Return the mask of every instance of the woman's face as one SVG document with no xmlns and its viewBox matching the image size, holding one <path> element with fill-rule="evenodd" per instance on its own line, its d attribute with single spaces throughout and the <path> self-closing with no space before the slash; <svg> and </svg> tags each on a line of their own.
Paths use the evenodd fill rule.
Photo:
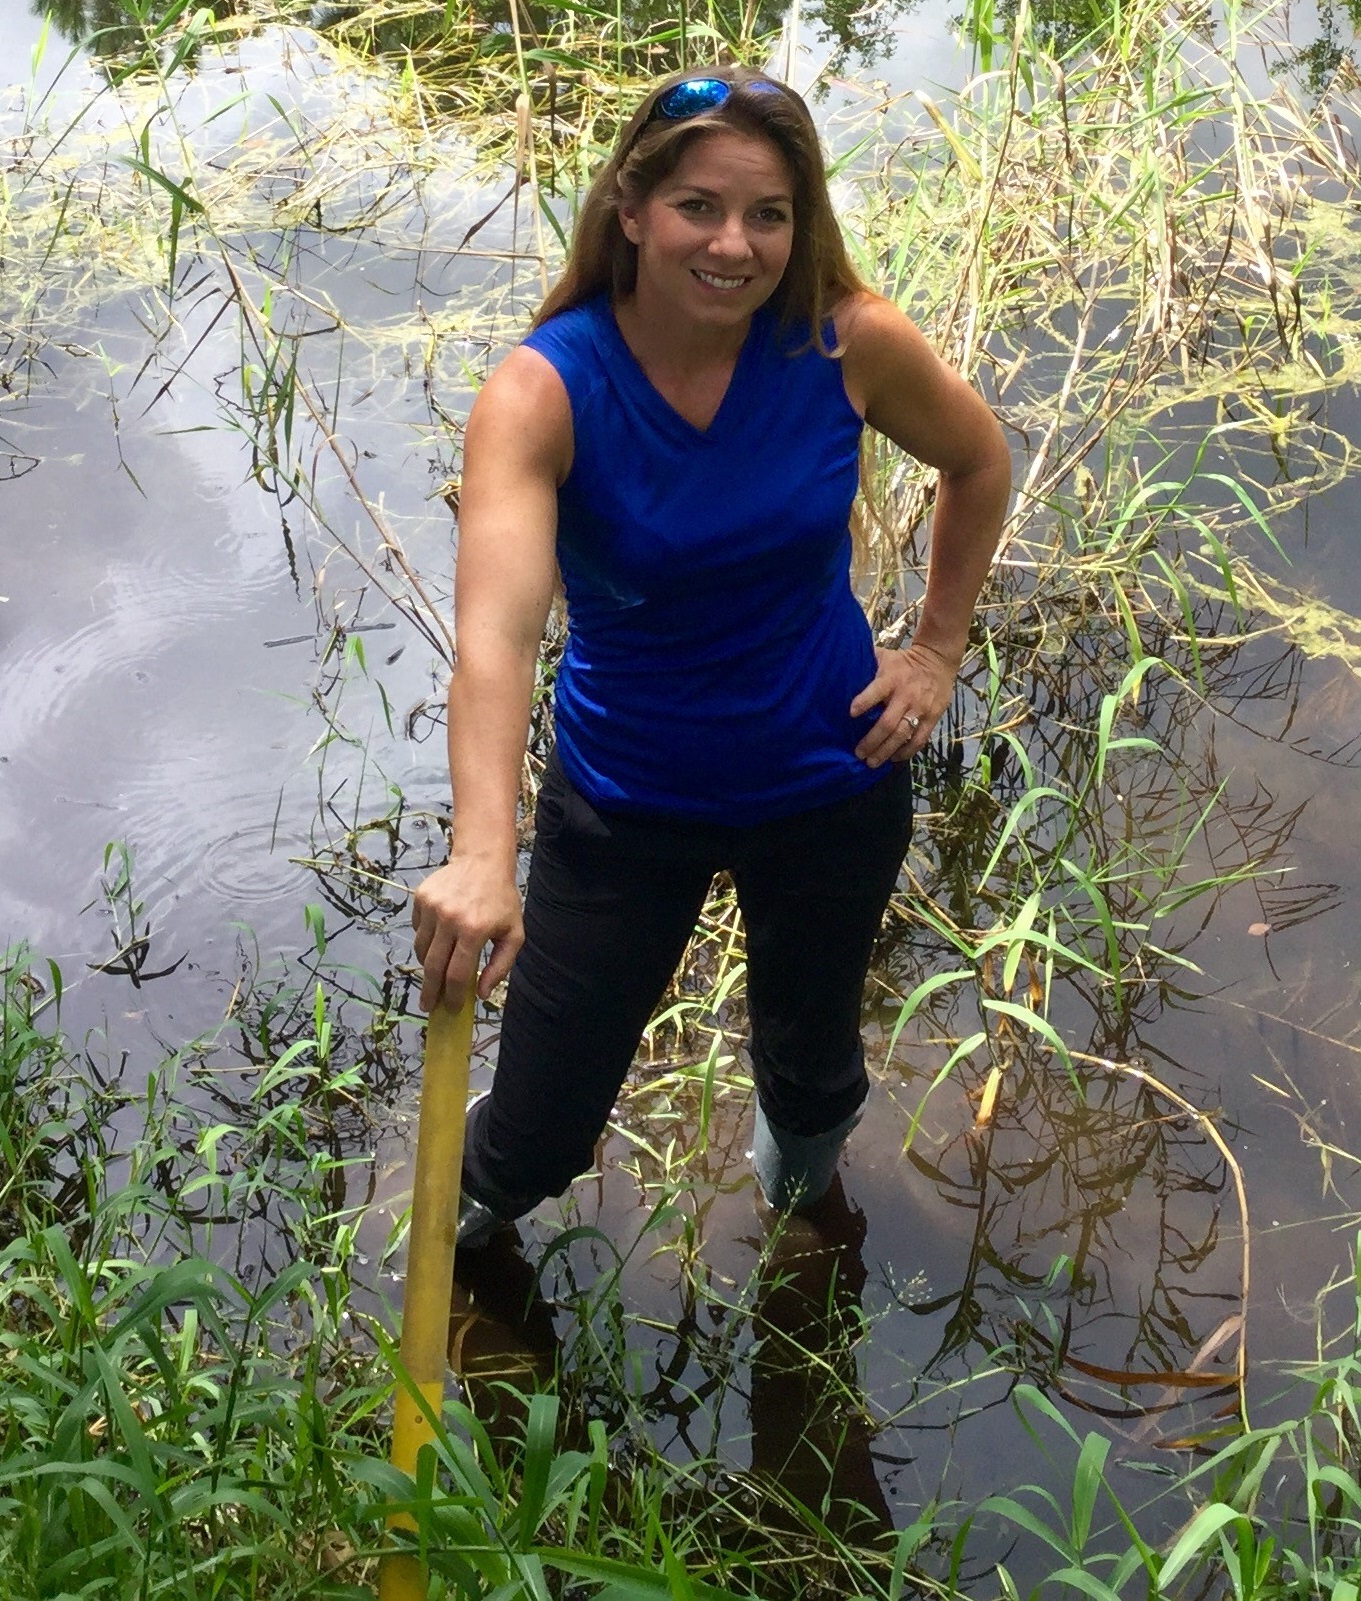
<svg viewBox="0 0 1361 1601">
<path fill-rule="evenodd" d="M 690 140 L 675 171 L 636 207 L 622 202 L 618 213 L 625 236 L 638 247 L 637 304 L 648 313 L 672 314 L 713 327 L 741 326 L 778 286 L 790 257 L 794 226 L 792 174 L 778 146 L 763 137 L 721 129 Z"/>
</svg>

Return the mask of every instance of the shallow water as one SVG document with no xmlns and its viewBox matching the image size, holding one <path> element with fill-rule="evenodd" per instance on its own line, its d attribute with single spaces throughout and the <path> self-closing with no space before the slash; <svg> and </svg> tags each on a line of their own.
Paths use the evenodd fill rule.
<svg viewBox="0 0 1361 1601">
<path fill-rule="evenodd" d="M 0 407 L 0 500 L 7 534 L 0 614 L 6 695 L 0 701 L 0 934 L 28 941 L 64 967 L 66 1028 L 143 1071 L 161 1048 L 219 1027 L 231 1004 L 310 951 L 303 905 L 324 905 L 333 958 L 373 974 L 408 957 L 381 890 L 354 879 L 348 900 L 306 864 L 332 850 L 400 878 L 437 856 L 446 795 L 436 654 L 336 545 L 375 546 L 336 458 L 308 457 L 316 502 L 287 501 L 254 477 L 248 439 L 228 425 L 239 389 L 240 339 L 209 282 L 149 361 L 139 293 L 75 303 Z M 907 1157 L 907 1126 L 948 1047 L 911 1034 L 884 1060 L 897 1004 L 932 953 L 905 935 L 890 943 L 866 1021 L 877 1099 L 843 1169 L 846 1205 L 832 1224 L 845 1314 L 865 1317 L 853 1379 L 879 1426 L 845 1436 L 843 1489 L 869 1501 L 868 1471 L 899 1524 L 939 1489 L 970 1499 L 1044 1474 L 1008 1403 L 1009 1376 L 962 1385 L 1001 1346 L 1053 1383 L 1081 1432 L 1113 1391 L 1088 1370 L 1224 1371 L 1233 1353 L 1243 1231 L 1228 1167 L 1201 1125 L 1127 1077 L 1097 1069 L 1080 1107 L 1056 1065 L 1019 1059 L 994 1128 L 972 1133 L 980 1074 L 963 1071 L 933 1094 Z M 1055 1006 L 1064 1035 L 1096 1056 L 1140 1063 L 1220 1123 L 1246 1176 L 1252 1217 L 1251 1402 L 1261 1422 L 1289 1389 L 1282 1370 L 1352 1318 L 1339 1296 L 1317 1300 L 1349 1266 L 1358 1221 L 1356 1073 L 1361 1057 L 1355 924 L 1361 678 L 1334 658 L 1311 660 L 1270 637 L 1243 648 L 1183 737 L 1224 806 L 1194 865 L 1205 872 L 1271 840 L 1274 876 L 1241 883 L 1176 915 L 1158 937 L 1201 968 L 1143 994 L 1118 1039 L 1076 988 Z M 464 178 L 401 191 L 376 234 L 298 227 L 290 267 L 305 372 L 336 417 L 355 473 L 447 613 L 453 526 L 438 491 L 452 456 L 429 398 L 464 407 L 486 320 L 458 310 L 506 288 L 504 264 L 457 250 L 468 228 L 506 194 L 506 180 L 469 157 Z M 566 1215 L 597 1228 L 628 1257 L 618 1288 L 631 1319 L 612 1353 L 663 1448 L 678 1458 L 710 1452 L 738 1475 L 782 1459 L 779 1418 L 807 1403 L 749 1356 L 772 1295 L 745 1157 L 750 1109 L 737 1094 L 719 1098 L 697 1184 L 700 1241 L 692 1299 L 642 1228 L 665 1167 L 637 1143 L 694 1145 L 697 1095 L 639 1090 L 622 1108 L 597 1179 L 577 1186 Z M 313 116 L 364 91 L 303 34 L 271 31 L 199 70 L 184 104 L 199 119 L 249 87 L 250 104 L 220 122 L 223 151 L 246 147 L 274 122 L 264 97 L 281 94 Z M 1272 527 L 1289 560 L 1288 581 L 1356 615 L 1361 593 L 1352 547 L 1361 494 L 1353 476 Z M 403 1189 L 415 1091 L 385 1082 L 354 1148 L 374 1160 L 352 1176 L 352 1198 L 376 1197 L 362 1245 L 374 1264 Z M 1173 1396 L 1170 1413 L 1111 1420 L 1130 1479 L 1223 1403 Z M 907 15 L 887 80 L 950 81 L 961 57 L 935 6 Z M 551 1286 L 558 1303 L 597 1292 L 612 1252 L 586 1237 L 572 1246 Z M 102 890 L 110 841 L 130 850 L 135 911 Z M 23 60 L 37 25 L 12 9 L 0 18 L 0 61 Z M 730 1349 L 744 1354 L 747 1384 L 715 1395 L 710 1377 Z M 1355 438 L 1361 401 L 1344 392 L 1318 421 Z M 853 112 L 875 70 L 835 87 L 827 117 Z M 551 1205 L 523 1229 L 530 1246 L 551 1241 L 562 1219 Z M 383 827 L 396 803 L 388 778 L 402 790 L 402 845 L 391 860 Z M 535 288 L 525 267 L 499 325 L 508 332 Z M 495 1043 L 495 1012 L 480 1025 L 477 1080 L 485 1083 Z M 505 213 L 476 237 L 491 252 L 511 243 Z M 205 1099 L 230 1095 L 228 1028 L 218 1082 L 199 1085 Z M 95 80 L 68 75 L 55 90 L 77 104 Z M 564 1339 L 571 1320 L 549 1306 L 539 1321 Z M 1287 571 L 1263 543 L 1262 565 Z"/>
</svg>

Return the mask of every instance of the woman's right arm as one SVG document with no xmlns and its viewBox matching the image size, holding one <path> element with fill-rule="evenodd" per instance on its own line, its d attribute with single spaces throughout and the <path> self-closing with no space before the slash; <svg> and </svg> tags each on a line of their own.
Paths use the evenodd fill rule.
<svg viewBox="0 0 1361 1601">
<path fill-rule="evenodd" d="M 448 739 L 453 796 L 453 835 L 449 861 L 418 886 L 412 903 L 415 951 L 425 970 L 420 1003 L 428 1012 L 442 1002 L 455 1007 L 476 975 L 483 949 L 492 949 L 477 987 L 483 999 L 506 976 L 523 941 L 522 909 L 516 883 L 516 813 L 538 654 L 556 580 L 556 491 L 571 465 L 572 438 L 570 405 L 561 379 L 542 356 L 521 347 L 510 354 L 489 380 L 471 410 L 465 434 L 455 597 L 456 662 L 449 689 Z"/>
</svg>

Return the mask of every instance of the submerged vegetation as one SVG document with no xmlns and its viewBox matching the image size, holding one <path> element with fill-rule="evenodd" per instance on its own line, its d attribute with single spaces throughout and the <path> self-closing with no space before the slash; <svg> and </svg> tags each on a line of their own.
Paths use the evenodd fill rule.
<svg viewBox="0 0 1361 1601">
<path fill-rule="evenodd" d="M 1166 1015 L 1205 993 L 1195 940 L 1226 896 L 1250 896 L 1263 941 L 1337 907 L 1338 885 L 1297 882 L 1289 853 L 1300 813 L 1220 753 L 1222 732 L 1287 740 L 1303 762 L 1355 766 L 1361 622 L 1292 577 L 1288 518 L 1353 470 L 1353 446 L 1329 410 L 1357 381 L 1360 175 L 1349 59 L 1292 80 L 1269 8 L 970 6 L 963 23 L 977 70 L 957 94 L 846 82 L 851 9 L 811 13 L 822 68 L 794 55 L 771 5 L 548 7 L 419 1 L 292 11 L 125 2 L 53 14 L 104 47 L 79 93 L 76 66 L 7 115 L 0 196 L 0 481 L 42 466 L 8 420 L 76 363 L 96 367 L 119 440 L 135 415 L 221 436 L 318 619 L 311 951 L 280 981 L 246 958 L 221 1030 L 158 1061 L 104 1068 L 57 1033 L 62 975 L 18 950 L 7 959 L 0 1089 L 0 1592 L 7 1596 L 345 1596 L 365 1593 L 388 1494 L 409 1495 L 440 1594 L 465 1597 L 1150 1595 L 1357 1596 L 1361 1318 L 1336 1312 L 1356 1282 L 1331 1284 L 1313 1309 L 1321 1345 L 1290 1391 L 1287 1420 L 1253 1427 L 1268 1385 L 1249 1371 L 1251 1199 L 1231 1121 L 1166 1049 Z M 445 502 L 457 512 L 461 417 L 490 360 L 516 337 L 558 259 L 581 185 L 652 71 L 774 51 L 822 108 L 847 231 L 865 276 L 898 299 L 995 404 L 1015 442 L 1019 495 L 952 710 L 920 765 L 919 833 L 882 947 L 868 1041 L 906 1172 L 965 1219 L 956 1286 L 866 1276 L 863 1215 L 842 1196 L 811 1232 L 794 1223 L 734 1255 L 716 1218 L 743 1180 L 742 929 L 720 883 L 616 1118 L 613 1171 L 631 1203 L 625 1223 L 535 1224 L 539 1255 L 470 1268 L 454 1336 L 466 1383 L 429 1474 L 408 1488 L 384 1467 L 386 1276 L 401 1242 L 360 1159 L 410 1085 L 413 1031 L 405 888 L 440 853 L 445 816 L 404 793 L 398 761 L 438 729 L 437 680 L 450 657 Z M 911 630 L 934 486 L 914 464 L 868 461 L 865 602 L 884 641 Z M 114 954 L 89 965 L 136 983 L 168 974 L 125 849 L 104 857 Z M 1289 1106 L 1349 1229 L 1336 1170 L 1357 1165 L 1287 1069 L 1267 1058 L 1260 1081 Z M 1031 1449 L 1004 1484 L 955 1465 L 1005 1411 Z M 524 782 L 527 816 L 544 753 L 552 642 Z M 1310 1020 L 1329 1049 L 1355 1054 L 1352 1024 Z M 944 1320 L 934 1350 L 899 1334 L 927 1312 Z M 501 1318 L 532 1348 L 512 1361 L 489 1333 Z M 876 12 L 865 55 L 892 30 Z"/>
</svg>

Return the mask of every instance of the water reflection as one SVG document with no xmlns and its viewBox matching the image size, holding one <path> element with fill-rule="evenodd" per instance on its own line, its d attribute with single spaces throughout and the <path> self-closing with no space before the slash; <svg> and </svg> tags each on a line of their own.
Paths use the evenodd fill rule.
<svg viewBox="0 0 1361 1601">
<path fill-rule="evenodd" d="M 136 15 L 129 0 L 31 0 L 31 9 L 36 16 L 48 15 L 55 26 L 71 43 L 85 46 L 97 57 L 123 56 L 130 53 L 141 54 L 146 48 L 149 35 L 155 33 L 173 6 L 180 10 L 178 0 L 140 0 Z M 194 11 L 206 10 L 219 21 L 240 9 L 234 0 L 195 0 Z M 186 59 L 186 64 L 193 66 L 194 57 L 192 52 Z"/>
<path fill-rule="evenodd" d="M 1101 35 L 1123 25 L 1119 11 L 1100 0 L 1027 0 L 1026 8 L 1036 40 L 1055 56 L 1061 57 L 1085 40 L 1098 40 Z M 1009 38 L 1014 32 L 1022 0 L 997 0 L 995 11 L 998 32 Z M 1150 21 L 1160 28 L 1166 24 L 1164 13 L 1150 13 Z"/>
<path fill-rule="evenodd" d="M 783 0 L 710 0 L 703 11 L 703 28 L 687 32 L 685 8 L 678 19 L 674 0 L 632 0 L 610 15 L 610 30 L 619 43 L 611 49 L 618 66 L 630 72 L 661 74 L 698 61 L 737 51 L 744 54 L 779 33 L 788 8 Z M 882 60 L 891 53 L 902 21 L 920 7 L 923 0 L 889 0 L 866 6 L 858 0 L 814 0 L 802 10 L 802 24 L 820 45 L 833 47 L 827 70 L 839 73 L 851 60 L 864 67 Z M 430 46 L 445 37 L 449 25 L 446 8 L 426 8 L 408 15 L 382 16 L 356 5 L 325 3 L 314 6 L 309 17 L 315 27 L 344 29 L 348 38 L 359 37 L 373 53 L 398 55 Z M 483 36 L 482 54 L 515 49 L 502 0 L 473 0 L 467 18 Z M 530 48 L 549 48 L 562 21 L 562 12 L 550 6 L 528 4 L 517 9 Z M 551 99 L 558 87 L 560 74 L 551 64 L 544 76 Z M 572 70 L 566 67 L 560 77 L 571 78 Z"/>
<path fill-rule="evenodd" d="M 1230 1418 L 1236 1416 L 1242 1317 L 1242 1224 L 1230 1164 L 1201 1123 L 1159 1092 L 1148 1077 L 1084 1070 L 1079 1091 L 1044 1053 L 1017 1049 L 989 1125 L 948 1137 L 935 1151 L 914 1142 L 907 1159 L 946 1204 L 969 1221 L 966 1269 L 954 1289 L 914 1308 L 918 1316 L 946 1314 L 940 1345 L 928 1368 L 957 1355 L 973 1364 L 1004 1349 L 1037 1382 L 1104 1418 L 1129 1422 L 1176 1409 L 1177 1437 L 1213 1428 L 1226 1399 Z M 1150 1438 L 1146 1432 L 1131 1432 L 1131 1444 Z"/>
<path fill-rule="evenodd" d="M 1294 57 L 1295 64 L 1303 69 L 1310 93 L 1322 95 L 1346 63 L 1356 67 L 1353 52 L 1355 36 L 1361 25 L 1361 0 L 1343 0 L 1340 6 L 1336 0 L 1315 0 L 1318 37 L 1310 43 L 1299 48 Z M 1349 31 L 1344 43 L 1344 28 Z"/>
<path fill-rule="evenodd" d="M 876 1466 L 874 1444 L 878 1426 L 866 1398 L 856 1350 L 868 1332 L 863 1301 L 867 1275 L 863 1254 L 867 1225 L 863 1211 L 848 1201 L 839 1175 L 826 1197 L 806 1216 L 771 1220 L 772 1236 L 755 1302 L 753 1326 L 757 1342 L 750 1361 L 748 1412 L 751 1430 L 751 1475 L 765 1504 L 765 1521 L 780 1526 L 782 1512 L 797 1530 L 806 1526 L 797 1509 L 806 1507 L 837 1534 L 864 1542 L 895 1525 Z"/>
<path fill-rule="evenodd" d="M 839 1177 L 823 1201 L 805 1216 L 783 1218 L 765 1213 L 766 1238 L 747 1241 L 761 1262 L 752 1290 L 746 1360 L 727 1372 L 711 1364 L 706 1381 L 695 1384 L 689 1369 L 697 1350 L 706 1344 L 698 1305 L 681 1316 L 671 1357 L 658 1362 L 657 1382 L 635 1399 L 644 1415 L 670 1417 L 694 1461 L 704 1461 L 713 1443 L 688 1433 L 687 1425 L 721 1410 L 725 1392 L 745 1400 L 750 1468 L 736 1479 L 760 1505 L 764 1527 L 808 1533 L 808 1514 L 847 1538 L 863 1543 L 894 1527 L 893 1515 L 876 1469 L 875 1444 L 878 1428 L 860 1375 L 858 1351 L 869 1330 L 864 1306 L 866 1221 L 863 1211 L 849 1202 Z M 576 1318 L 568 1322 L 572 1347 L 563 1346 L 555 1330 L 554 1305 L 571 1280 L 558 1269 L 559 1245 L 551 1247 L 536 1270 L 526 1259 L 514 1234 L 505 1230 L 486 1247 L 458 1259 L 450 1332 L 450 1360 L 478 1417 L 512 1450 L 523 1431 L 525 1397 L 558 1375 L 582 1417 L 613 1417 L 615 1433 L 628 1433 L 617 1384 L 630 1364 L 625 1348 L 609 1349 L 606 1373 L 580 1340 Z M 735 1446 L 728 1419 L 727 1447 Z"/>
<path fill-rule="evenodd" d="M 326 0 L 295 0 L 284 8 L 296 22 L 343 35 L 347 46 L 404 63 L 414 55 L 438 69 L 442 50 L 455 49 L 475 34 L 480 57 L 516 52 L 516 38 L 503 0 L 473 0 L 458 9 L 441 3 L 388 3 L 378 7 Z M 715 38 L 737 46 L 778 33 L 785 9 L 780 0 L 710 0 L 704 9 L 703 28 L 687 37 L 684 14 L 679 27 L 672 0 L 630 0 L 608 18 L 614 35 L 610 58 L 621 72 L 667 71 L 691 58 L 709 59 Z M 32 0 L 35 15 L 49 14 L 57 28 L 72 42 L 85 45 L 97 56 L 105 57 L 143 50 L 178 4 L 178 0 L 141 0 L 135 16 L 127 0 Z M 874 30 L 866 33 L 852 0 L 818 0 L 814 13 L 815 23 L 847 48 L 876 37 Z M 528 4 L 514 10 L 523 46 L 536 51 L 550 46 L 564 14 L 551 6 Z M 212 0 L 206 7 L 217 20 L 234 14 L 253 15 L 252 8 L 238 0 Z M 465 93 L 450 109 L 467 109 Z M 551 63 L 545 76 L 550 85 L 557 75 Z M 467 61 L 458 63 L 467 90 Z"/>
<path fill-rule="evenodd" d="M 1035 36 L 1053 55 L 1060 56 L 1103 27 L 1113 27 L 1115 19 L 1110 7 L 1095 0 L 1029 0 L 1027 10 Z M 1022 0 L 998 0 L 994 14 L 1001 26 L 998 31 L 1013 34 Z"/>
<path fill-rule="evenodd" d="M 562 1357 L 552 1308 L 540 1290 L 539 1275 L 521 1251 L 511 1230 L 495 1233 L 484 1249 L 458 1255 L 449 1332 L 449 1360 L 463 1387 L 467 1401 L 493 1437 L 509 1446 L 522 1437 L 526 1397 L 551 1385 Z"/>
<path fill-rule="evenodd" d="M 986 882 L 1001 813 L 1032 785 L 1048 785 L 1055 799 L 1010 869 L 1023 883 L 1054 883 L 1057 855 L 1098 875 L 1111 944 L 1091 969 L 1071 963 L 1049 1016 L 1074 1051 L 1068 1065 L 1038 1036 L 988 1008 L 1020 1003 L 1032 1016 L 1047 1012 L 1051 981 L 1042 952 L 1026 952 L 1007 977 L 999 960 L 984 959 L 977 989 L 948 987 L 925 999 L 898 1056 L 914 1104 L 952 1049 L 981 1028 L 987 1042 L 954 1070 L 961 1087 L 928 1116 L 908 1160 L 960 1222 L 969 1264 L 954 1286 L 915 1310 L 948 1319 L 929 1367 L 1010 1348 L 1033 1377 L 1101 1415 L 1132 1422 L 1131 1443 L 1210 1437 L 1240 1404 L 1247 1231 L 1234 1160 L 1207 1120 L 1187 1115 L 1181 1094 L 1213 1107 L 1223 1048 L 1202 1064 L 1186 1044 L 1191 1016 L 1204 1007 L 1189 956 L 1215 909 L 1234 897 L 1277 985 L 1271 939 L 1338 911 L 1342 887 L 1289 868 L 1312 796 L 1292 800 L 1206 730 L 1202 706 L 1171 676 L 1141 696 L 1139 724 L 1159 742 L 1160 761 L 1120 772 L 1105 807 L 1088 813 L 1078 836 L 1059 797 L 1079 787 L 1098 762 L 1093 733 L 1111 665 L 1099 626 L 1069 634 L 1062 654 L 1024 661 L 1025 634 L 1011 630 L 1004 680 L 1030 683 L 1031 714 L 1022 730 L 990 751 L 991 789 L 961 791 L 946 759 L 924 767 L 924 789 L 943 819 L 921 844 L 913 896 L 901 901 L 902 930 L 885 952 L 884 983 L 899 995 L 958 955 L 923 932 L 922 901 L 937 908 L 936 927 L 987 928 Z M 1353 721 L 1324 728 L 1310 711 L 1319 675 L 1299 654 L 1269 635 L 1247 650 L 1202 662 L 1201 696 L 1251 740 L 1286 741 L 1327 771 L 1355 765 Z M 1208 889 L 1199 909 L 1171 900 L 1154 944 L 1144 944 L 1161 877 L 1175 861 L 1179 894 L 1199 877 Z M 1082 939 L 1081 896 L 1070 890 L 1053 903 L 1068 945 Z M 1151 617 L 1145 639 L 1168 662 L 1186 647 Z M 969 1128 L 976 1107 L 994 1093 L 998 1100 L 981 1128 Z M 1151 1407 L 1176 1413 L 1156 1429 L 1146 1423 Z M 1182 1011 L 1172 1048 L 1166 1013 Z"/>
<path fill-rule="evenodd" d="M 1346 62 L 1354 62 L 1354 37 L 1361 24 L 1361 0 L 1316 0 L 1312 21 L 1318 36 L 1306 44 L 1300 39 L 1310 20 L 1293 11 L 1285 25 L 1296 47 L 1287 59 L 1302 71 L 1311 95 L 1321 95 Z M 1059 59 L 1085 41 L 1098 43 L 1103 35 L 1126 24 L 1119 10 L 1097 0 L 1028 0 L 1026 8 L 1035 39 Z M 1022 0 L 996 0 L 994 32 L 1009 38 L 1014 31 Z M 1206 6 L 1192 23 L 1207 36 L 1216 26 L 1211 8 Z M 1153 8 L 1147 15 L 1150 25 L 1161 32 L 1168 24 L 1168 14 Z M 977 41 L 979 33 L 966 13 L 965 26 Z M 1260 5 L 1248 11 L 1270 9 Z"/>
<path fill-rule="evenodd" d="M 503 0 L 471 0 L 458 16 L 444 3 L 367 6 L 335 0 L 296 0 L 295 18 L 323 30 L 343 29 L 348 44 L 400 60 L 448 42 L 454 32 L 472 30 L 482 36 L 481 52 L 496 54 L 498 39 L 507 51 L 515 49 Z M 611 15 L 628 71 L 663 72 L 710 55 L 712 36 L 735 45 L 768 38 L 779 32 L 787 8 L 782 0 L 709 0 L 703 17 L 704 33 L 689 41 L 683 24 L 678 30 L 673 0 L 633 0 Z M 802 10 L 803 27 L 822 47 L 832 46 L 825 70 L 841 74 L 851 62 L 864 69 L 890 58 L 903 22 L 921 7 L 924 0 L 887 0 L 865 6 L 860 0 L 813 0 Z M 35 16 L 46 13 L 70 42 L 87 45 L 96 56 L 115 56 L 141 50 L 172 7 L 173 0 L 142 0 L 140 18 L 132 15 L 128 0 L 31 0 Z M 1303 72 L 1311 94 L 1320 94 L 1352 55 L 1352 36 L 1361 24 L 1361 0 L 1317 0 L 1315 40 L 1299 44 L 1299 18 L 1291 18 L 1296 47 L 1292 60 Z M 1097 0 L 1031 0 L 1028 11 L 1036 39 L 1057 57 L 1115 25 L 1118 14 Z M 563 13 L 549 5 L 521 5 L 519 20 L 531 49 L 547 47 Z M 1020 0 L 996 0 L 994 34 L 1009 37 L 1015 28 Z M 250 9 L 239 0 L 207 0 L 206 8 L 218 19 Z M 979 42 L 974 19 L 966 8 L 963 26 Z M 941 32 L 959 24 L 957 17 L 941 14 Z M 551 92 L 557 72 L 551 66 L 547 75 Z"/>
</svg>

